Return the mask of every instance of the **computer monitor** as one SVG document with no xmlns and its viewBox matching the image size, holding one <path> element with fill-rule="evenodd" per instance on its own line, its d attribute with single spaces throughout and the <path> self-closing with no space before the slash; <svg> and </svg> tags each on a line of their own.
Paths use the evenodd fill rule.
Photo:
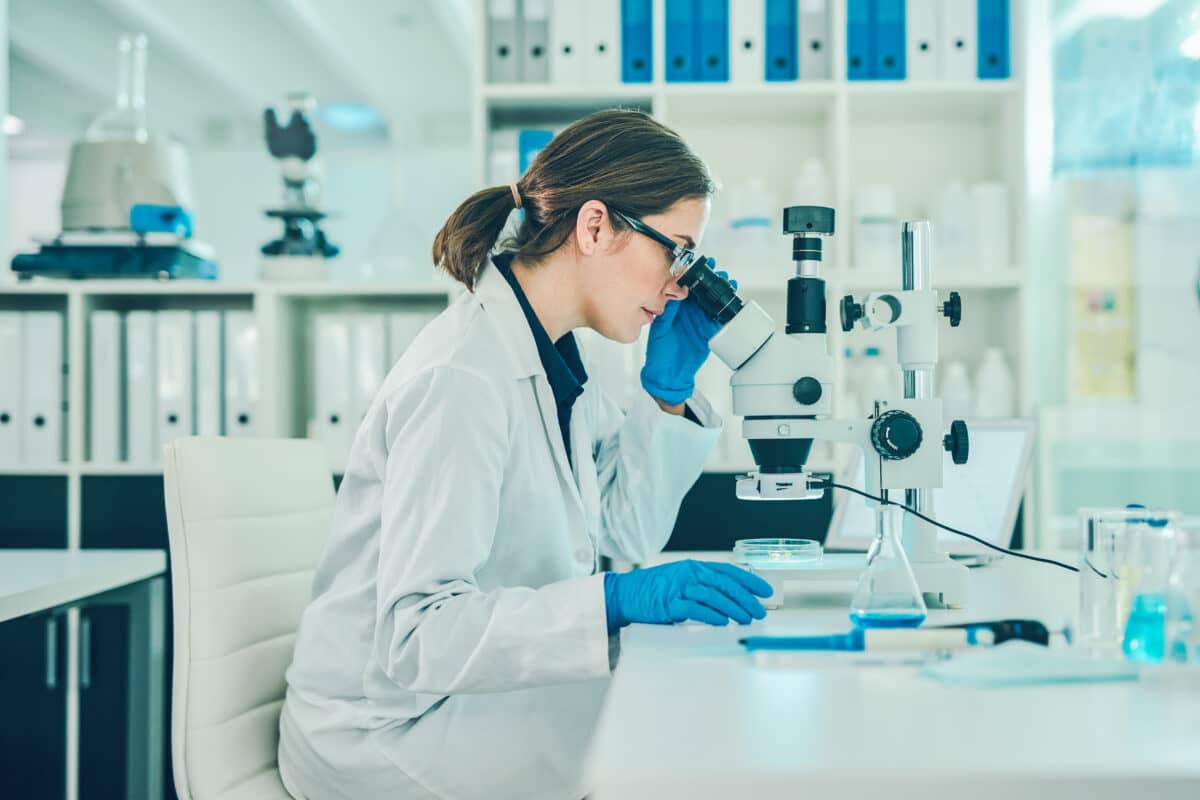
<svg viewBox="0 0 1200 800">
<path fill-rule="evenodd" d="M 944 454 L 943 488 L 933 490 L 934 517 L 940 522 L 1002 547 L 1011 545 L 1017 515 L 1025 489 L 1033 445 L 1035 422 L 1025 419 L 969 421 L 970 457 L 965 465 L 954 465 L 948 452 Z M 866 549 L 875 533 L 875 514 L 863 497 L 834 488 L 834 511 L 825 545 L 826 550 L 858 551 Z M 939 531 L 939 542 L 945 551 L 956 556 L 977 556 L 995 552 L 982 545 L 947 531 Z M 863 456 L 856 450 L 837 481 L 861 490 L 864 486 Z M 892 500 L 904 501 L 893 491 Z"/>
</svg>

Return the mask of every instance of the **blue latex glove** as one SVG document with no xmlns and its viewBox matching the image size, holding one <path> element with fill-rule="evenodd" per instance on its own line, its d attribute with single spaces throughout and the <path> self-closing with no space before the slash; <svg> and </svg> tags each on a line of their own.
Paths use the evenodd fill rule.
<svg viewBox="0 0 1200 800">
<path fill-rule="evenodd" d="M 694 394 L 695 375 L 709 355 L 708 342 L 722 325 L 711 319 L 692 298 L 681 301 L 668 301 L 662 314 L 650 326 L 645 365 L 640 374 L 641 385 L 650 395 L 672 405 L 682 403 Z M 727 272 L 717 271 L 718 276 L 728 279 Z M 737 289 L 737 281 L 731 280 L 731 284 Z"/>
<path fill-rule="evenodd" d="M 689 619 L 719 626 L 725 625 L 732 619 L 741 624 L 765 617 L 766 611 L 757 597 L 769 597 L 774 591 L 764 579 L 731 564 L 686 560 L 626 573 L 606 573 L 604 583 L 608 629 L 610 633 L 633 622 L 661 624 L 678 623 Z"/>
</svg>

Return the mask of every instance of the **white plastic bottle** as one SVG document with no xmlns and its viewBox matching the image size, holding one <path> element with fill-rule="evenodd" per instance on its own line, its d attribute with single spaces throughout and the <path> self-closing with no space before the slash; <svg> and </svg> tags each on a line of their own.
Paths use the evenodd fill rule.
<svg viewBox="0 0 1200 800">
<path fill-rule="evenodd" d="M 989 348 L 985 353 L 976 373 L 975 385 L 976 391 L 975 416 L 981 418 L 1009 418 L 1015 416 L 1015 397 L 1013 376 L 1000 348 Z"/>
<path fill-rule="evenodd" d="M 932 234 L 934 238 L 935 256 L 940 269 L 963 270 L 975 264 L 976 260 L 974 249 L 974 233 L 975 215 L 972 195 L 959 179 L 951 179 L 935 199 L 932 222 Z"/>
<path fill-rule="evenodd" d="M 896 192 L 892 185 L 867 185 L 860 188 L 855 197 L 853 245 L 853 266 L 866 271 L 883 272 L 891 266 L 898 266 L 900 259 L 900 228 L 897 216 Z"/>
<path fill-rule="evenodd" d="M 776 229 L 777 198 L 767 187 L 766 182 L 761 176 L 752 176 L 733 190 L 726 242 L 730 245 L 732 259 L 728 266 L 745 279 L 752 278 L 767 279 L 776 273 L 772 260 L 773 250 L 779 250 L 780 238 Z"/>
<path fill-rule="evenodd" d="M 960 361 L 951 361 L 943 365 L 943 373 L 939 392 L 943 408 L 943 416 L 945 420 L 967 419 L 973 415 L 974 400 L 971 382 L 965 365 Z"/>
<path fill-rule="evenodd" d="M 1002 271 L 1010 268 L 1010 240 L 1007 184 L 996 182 L 974 184 L 970 190 L 974 220 L 974 243 L 977 267 L 984 271 Z"/>
<path fill-rule="evenodd" d="M 861 403 L 869 413 L 873 413 L 875 401 L 892 401 L 899 398 L 898 383 L 899 370 L 897 366 L 887 364 L 882 357 L 878 347 L 867 347 L 864 351 L 864 363 L 862 367 L 860 389 Z"/>
<path fill-rule="evenodd" d="M 840 418 L 854 418 L 863 416 L 857 382 L 857 365 L 853 357 L 853 348 L 845 347 L 843 353 L 842 371 L 844 376 L 843 384 L 844 388 L 835 401 L 835 415 Z"/>
</svg>

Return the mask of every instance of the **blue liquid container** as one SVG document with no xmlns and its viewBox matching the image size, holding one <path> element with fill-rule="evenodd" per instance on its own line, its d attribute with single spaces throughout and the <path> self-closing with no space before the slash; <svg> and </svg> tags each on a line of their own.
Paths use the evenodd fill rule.
<svg viewBox="0 0 1200 800">
<path fill-rule="evenodd" d="M 878 612 L 852 612 L 849 617 L 855 625 L 861 628 L 890 629 L 899 628 L 912 628 L 919 627 L 926 618 L 926 614 L 907 612 L 898 613 Z"/>
<path fill-rule="evenodd" d="M 1153 663 L 1162 662 L 1165 652 L 1165 622 L 1167 604 L 1165 593 L 1144 593 L 1134 596 L 1131 612 L 1126 626 L 1122 649 L 1127 657 L 1132 660 Z"/>
</svg>

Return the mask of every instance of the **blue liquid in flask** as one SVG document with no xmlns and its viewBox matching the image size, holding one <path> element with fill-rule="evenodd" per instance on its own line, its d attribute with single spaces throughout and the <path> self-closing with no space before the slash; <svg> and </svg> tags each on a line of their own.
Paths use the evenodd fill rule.
<svg viewBox="0 0 1200 800">
<path fill-rule="evenodd" d="M 1165 595 L 1160 593 L 1143 593 L 1135 596 L 1125 630 L 1123 650 L 1127 657 L 1133 660 L 1147 662 L 1159 662 L 1163 660 L 1165 649 L 1165 623 L 1166 601 Z"/>
<path fill-rule="evenodd" d="M 849 617 L 855 625 L 861 628 L 895 628 L 918 627 L 923 623 L 926 617 L 925 613 L 905 612 L 890 613 L 886 612 L 852 612 Z"/>
</svg>

